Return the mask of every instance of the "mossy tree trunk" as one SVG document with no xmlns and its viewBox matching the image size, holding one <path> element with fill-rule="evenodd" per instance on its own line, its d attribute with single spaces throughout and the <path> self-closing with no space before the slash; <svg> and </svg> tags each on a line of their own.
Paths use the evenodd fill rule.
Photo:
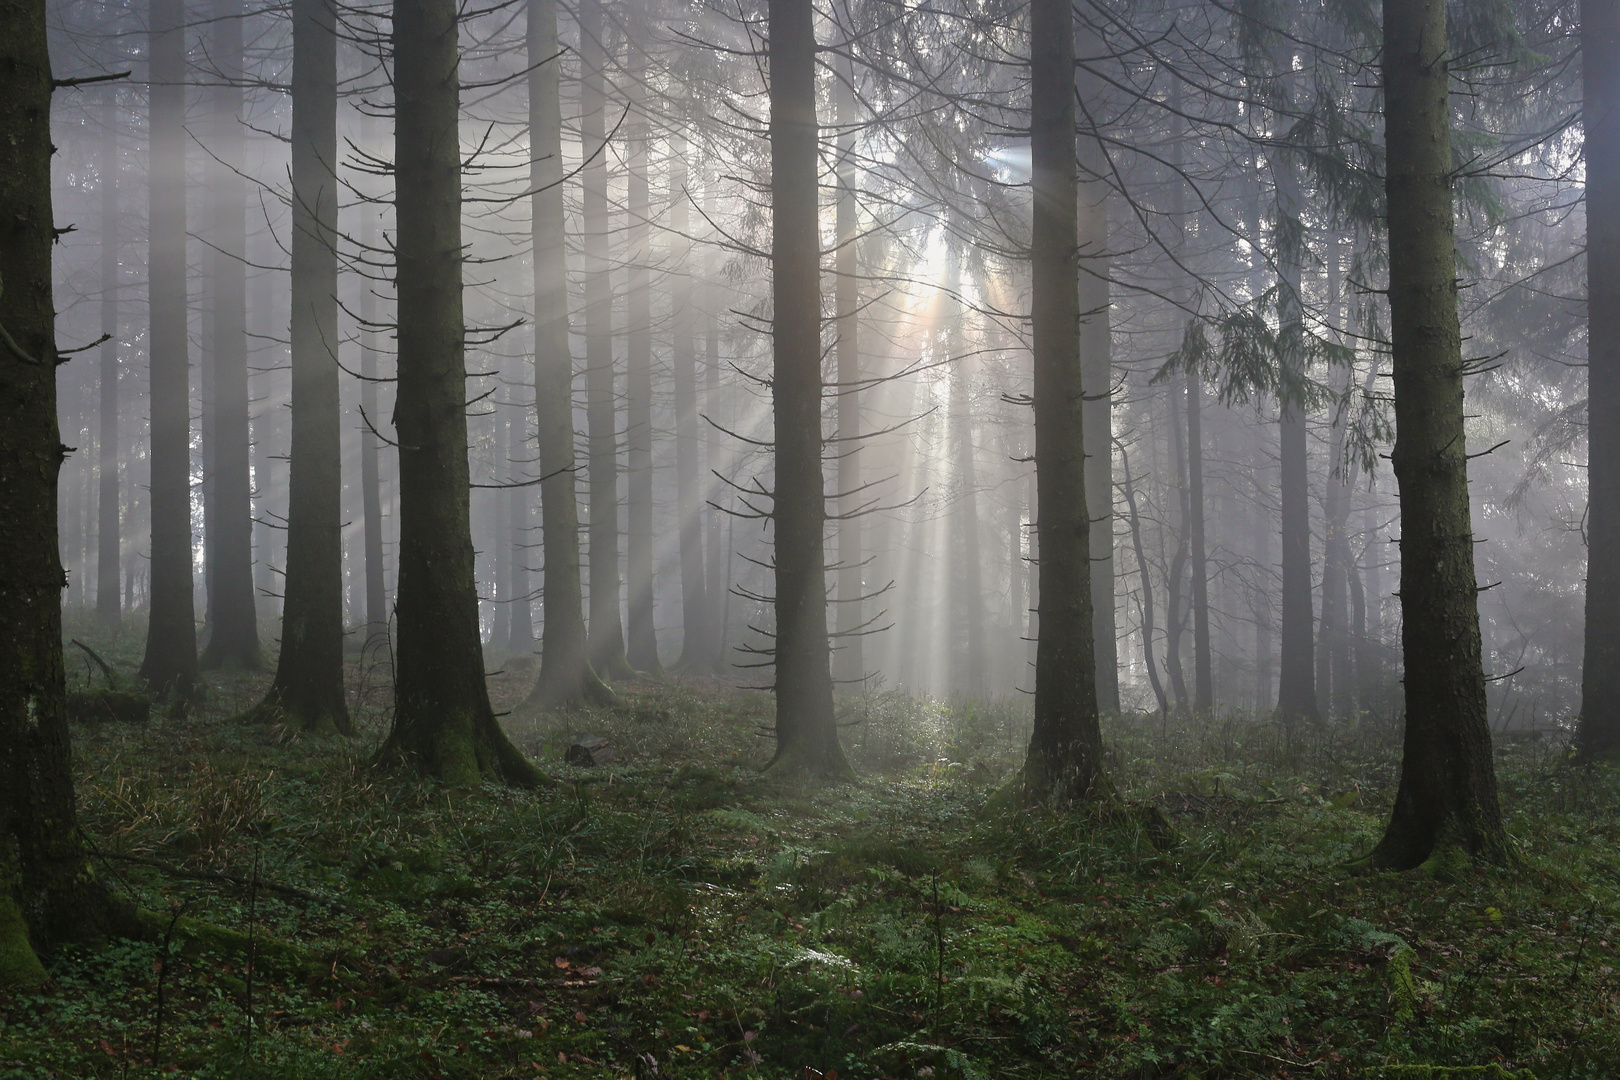
<svg viewBox="0 0 1620 1080">
<path fill-rule="evenodd" d="M 1031 69 L 1031 160 L 1033 193 L 1032 276 L 1033 385 L 1039 548 L 1039 635 L 1036 647 L 1034 724 L 1023 773 L 1025 801 L 1061 806 L 1106 796 L 1112 789 L 1103 767 L 1096 687 L 1089 552 L 1091 526 L 1086 497 L 1078 268 L 1078 203 L 1075 122 L 1073 10 L 1069 0 L 1032 0 L 1030 11 Z"/>
<path fill-rule="evenodd" d="M 395 418 L 398 437 L 400 530 L 394 723 L 379 760 L 410 765 L 453 786 L 471 786 L 486 779 L 532 787 L 544 782 L 543 774 L 510 743 L 493 714 L 485 680 L 471 535 L 463 304 L 457 0 L 396 0 L 393 7 L 398 319 L 398 374 Z"/>
<path fill-rule="evenodd" d="M 155 693 L 185 700 L 196 690 L 198 671 L 193 593 L 190 470 L 190 414 L 188 365 L 185 160 L 185 22 L 182 0 L 151 0 L 149 11 L 149 280 L 150 560 L 148 631 L 140 677 Z"/>
<path fill-rule="evenodd" d="M 1474 856 L 1502 862 L 1512 855 L 1500 816 L 1483 677 L 1467 473 L 1462 352 L 1456 293 L 1447 33 L 1445 0 L 1385 0 L 1383 35 L 1391 328 L 1396 439 L 1392 454 L 1401 510 L 1401 593 L 1406 721 L 1401 776 L 1386 833 L 1371 855 L 1372 864 L 1403 870 L 1422 863 L 1440 843 L 1456 841 Z"/>
<path fill-rule="evenodd" d="M 598 678 L 590 665 L 583 609 L 573 414 L 573 367 L 568 323 L 560 87 L 556 0 L 529 0 L 527 38 L 529 65 L 533 263 L 535 298 L 535 380 L 537 440 L 541 473 L 542 549 L 544 564 L 543 616 L 540 675 L 529 701 L 546 707 L 614 700 L 614 695 Z"/>
<path fill-rule="evenodd" d="M 774 551 L 776 635 L 775 642 L 776 752 L 771 766 L 821 777 L 847 776 L 851 771 L 838 740 L 834 711 L 826 605 L 824 534 L 826 516 L 823 471 L 820 257 L 818 229 L 818 132 L 816 112 L 814 10 L 809 0 L 768 0 L 769 133 L 771 158 L 773 334 L 772 391 L 775 431 Z"/>
<path fill-rule="evenodd" d="M 5 568 L 0 597 L 0 989 L 38 983 L 46 976 L 36 956 L 61 942 L 94 939 L 105 931 L 112 908 L 90 874 L 76 830 L 62 642 L 61 596 L 66 580 L 58 550 L 58 474 L 66 453 L 58 431 L 51 261 L 52 239 L 50 108 L 52 85 L 46 36 L 46 3 L 37 1 L 0 4 L 0 204 L 8 209 L 0 218 L 0 324 L 13 342 L 0 349 L 0 565 Z"/>
<path fill-rule="evenodd" d="M 291 315 L 291 429 L 286 566 L 280 649 L 274 681 L 256 715 L 300 731 L 353 733 L 343 684 L 342 523 L 340 403 L 337 358 L 337 220 L 339 192 L 334 170 L 337 158 L 336 19 L 332 0 L 293 0 Z"/>
<path fill-rule="evenodd" d="M 1581 718 L 1577 738 L 1578 755 L 1585 760 L 1620 758 L 1620 0 L 1583 0 L 1580 8 L 1586 181 L 1588 329 L 1588 562 Z"/>
</svg>

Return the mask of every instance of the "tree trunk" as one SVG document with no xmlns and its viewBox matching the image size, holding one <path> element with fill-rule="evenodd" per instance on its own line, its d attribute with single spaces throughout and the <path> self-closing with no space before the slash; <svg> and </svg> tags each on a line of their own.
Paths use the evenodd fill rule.
<svg viewBox="0 0 1620 1080">
<path fill-rule="evenodd" d="M 774 362 L 772 384 L 775 437 L 774 535 L 776 636 L 775 640 L 776 752 L 771 765 L 820 777 L 848 776 L 851 772 L 839 742 L 835 725 L 826 612 L 822 412 L 820 252 L 818 232 L 818 132 L 816 112 L 814 10 L 808 0 L 768 0 L 768 13 Z"/>
<path fill-rule="evenodd" d="M 408 765 L 453 786 L 474 786 L 486 779 L 532 788 L 546 779 L 509 741 L 493 715 L 485 679 L 471 533 L 463 305 L 457 0 L 396 0 L 393 9 L 396 103 L 395 163 L 396 173 L 398 332 L 396 425 L 399 447 L 400 532 L 394 722 L 379 759 Z"/>
<path fill-rule="evenodd" d="M 1588 569 L 1586 587 L 1585 655 L 1582 679 L 1582 708 L 1576 742 L 1580 760 L 1620 759 L 1620 0 L 1583 0 L 1580 6 L 1586 183 L 1588 330 Z"/>
<path fill-rule="evenodd" d="M 253 537 L 246 323 L 246 199 L 242 118 L 244 65 L 243 0 L 215 0 L 213 29 L 216 37 L 212 58 L 223 81 L 214 89 L 215 111 L 210 153 L 216 161 L 211 169 L 214 317 L 212 432 L 214 438 L 212 488 L 214 541 L 209 582 L 210 638 L 199 663 L 206 668 L 230 667 L 258 671 L 264 666 L 259 642 L 253 579 Z"/>
<path fill-rule="evenodd" d="M 61 594 L 66 581 L 57 545 L 58 476 L 66 451 L 58 433 L 51 250 L 53 242 L 50 121 L 52 80 L 47 49 L 47 5 L 41 0 L 0 5 L 0 204 L 8 209 L 0 221 L 0 324 L 16 347 L 0 349 L 0 522 L 0 564 L 5 567 L 6 587 L 0 590 L 0 935 L 0 991 L 43 983 L 47 975 L 36 956 L 63 942 L 93 940 L 105 931 L 113 908 L 92 877 L 76 828 L 62 641 Z"/>
<path fill-rule="evenodd" d="M 622 615 L 619 552 L 618 439 L 612 330 L 612 295 L 607 160 L 604 23 L 601 0 L 580 0 L 578 16 L 582 72 L 580 130 L 587 162 L 581 167 L 584 263 L 588 479 L 589 635 L 590 658 L 595 670 L 608 678 L 630 678 L 634 673 L 627 661 Z"/>
<path fill-rule="evenodd" d="M 713 670 L 709 631 L 707 588 L 703 549 L 702 440 L 698 402 L 697 368 L 693 329 L 690 224 L 687 156 L 689 148 L 683 133 L 678 128 L 671 133 L 669 159 L 670 231 L 670 317 L 672 333 L 672 367 L 675 414 L 676 488 L 682 612 L 682 648 L 679 669 L 688 674 L 710 674 Z"/>
<path fill-rule="evenodd" d="M 973 699 L 985 696 L 985 615 L 983 597 L 978 502 L 978 480 L 972 419 L 971 372 L 964 341 L 964 307 L 961 303 L 960 255 L 956 242 L 947 242 L 945 290 L 940 306 L 945 358 L 949 366 L 950 383 L 948 408 L 949 442 L 959 493 L 951 524 L 956 535 L 947 579 L 953 596 L 949 614 L 950 636 L 951 689 Z"/>
<path fill-rule="evenodd" d="M 149 440 L 151 537 L 148 632 L 140 677 L 155 693 L 184 702 L 196 689 L 198 666 L 193 592 L 190 481 L 190 421 L 187 298 L 184 113 L 186 56 L 183 0 L 150 0 L 149 247 Z"/>
<path fill-rule="evenodd" d="M 532 501 L 529 486 L 514 486 L 505 493 L 507 534 L 503 541 L 509 548 L 508 579 L 506 583 L 508 632 L 503 645 L 510 656 L 530 657 L 534 651 L 530 577 L 528 567 L 530 552 L 531 513 Z M 514 463 L 531 460 L 526 431 L 528 409 L 521 409 L 507 415 L 507 461 Z"/>
<path fill-rule="evenodd" d="M 99 439 L 98 541 L 96 607 L 100 621 L 114 631 L 121 623 L 120 573 L 122 548 L 120 515 L 119 332 L 119 292 L 120 288 L 118 182 L 120 167 L 117 143 L 118 120 L 117 89 L 109 86 L 105 91 L 108 103 L 102 134 L 100 171 L 101 331 L 108 339 L 101 344 L 99 358 Z"/>
<path fill-rule="evenodd" d="M 331 0 L 293 0 L 291 316 L 291 426 L 286 566 L 280 651 L 273 683 L 253 716 L 301 731 L 353 734 L 343 683 L 343 589 L 340 394 L 336 353 L 338 346 L 336 241 L 339 193 L 334 168 L 337 157 L 336 19 Z"/>
<path fill-rule="evenodd" d="M 837 178 L 835 276 L 835 353 L 837 393 L 836 410 L 836 485 L 839 497 L 837 526 L 836 624 L 838 645 L 833 660 L 835 682 L 856 687 L 864 685 L 866 674 L 863 633 L 865 560 L 863 518 L 855 514 L 864 501 L 861 491 L 861 366 L 858 310 L 860 299 L 855 143 L 857 120 L 853 63 L 848 56 L 839 57 L 835 85 L 837 137 Z"/>
<path fill-rule="evenodd" d="M 1462 353 L 1456 294 L 1446 13 L 1444 0 L 1387 0 L 1384 10 L 1383 70 L 1385 102 L 1391 329 L 1396 439 L 1391 458 L 1400 493 L 1402 626 L 1406 723 L 1401 776 L 1387 832 L 1370 857 L 1373 864 L 1402 870 L 1419 865 L 1444 841 L 1458 841 L 1471 855 L 1499 862 L 1511 859 L 1511 848 L 1500 817 L 1483 678 L 1467 474 Z"/>
<path fill-rule="evenodd" d="M 1191 516 L 1183 422 L 1175 399 L 1186 394 L 1186 377 L 1180 375 L 1172 385 L 1168 410 L 1171 452 L 1173 456 L 1177 513 L 1176 545 L 1168 566 L 1166 623 L 1166 667 L 1175 695 L 1175 706 L 1178 713 L 1186 712 L 1192 702 L 1186 684 L 1182 654 L 1182 644 L 1188 613 L 1184 605 L 1183 583 L 1189 555 L 1189 524 Z"/>
<path fill-rule="evenodd" d="M 361 451 L 365 616 L 364 647 L 386 644 L 390 619 L 387 596 L 384 555 L 384 524 L 382 514 L 380 460 L 382 441 L 373 427 L 385 423 L 379 407 L 376 329 L 378 324 L 376 291 L 382 282 L 363 279 L 360 285 L 361 408 L 362 412 Z M 359 209 L 362 214 L 361 243 L 369 252 L 377 248 L 377 208 L 363 204 Z M 369 153 L 377 153 L 370 114 L 362 112 L 361 128 L 363 148 Z"/>
<path fill-rule="evenodd" d="M 628 200 L 627 303 L 628 341 L 626 375 L 628 496 L 627 507 L 628 631 L 627 656 L 631 668 L 654 675 L 662 674 L 655 628 L 653 466 L 654 434 L 652 416 L 653 378 L 651 291 L 651 206 L 649 176 L 649 133 L 644 101 L 637 101 L 628 139 Z"/>
<path fill-rule="evenodd" d="M 717 673 L 727 670 L 730 647 L 728 636 L 733 548 L 734 519 L 712 507 L 708 510 L 705 544 L 710 662 Z M 722 394 L 720 382 L 720 332 L 717 318 L 710 305 L 706 318 L 704 407 L 713 415 L 721 414 Z M 719 474 L 730 471 L 730 458 L 720 440 L 711 436 L 707 441 L 706 457 L 710 500 L 717 503 L 721 497 Z M 710 219 L 715 215 L 712 197 L 714 185 L 710 182 L 706 195 Z M 708 298 L 712 306 L 714 299 L 712 289 Z M 720 422 L 728 423 L 731 417 L 727 416 Z"/>
<path fill-rule="evenodd" d="M 1025 799 L 1059 806 L 1111 795 L 1112 786 L 1103 769 L 1093 645 L 1089 542 L 1091 525 L 1085 486 L 1082 367 L 1079 344 L 1077 173 L 1075 149 L 1074 24 L 1070 0 L 1032 0 L 1030 8 L 1031 68 L 1031 156 L 1033 203 L 1031 266 L 1033 282 L 1032 321 L 1036 478 L 1039 493 L 1040 577 L 1034 723 L 1023 775 Z"/>
<path fill-rule="evenodd" d="M 1141 634 L 1144 663 L 1149 682 L 1162 715 L 1168 712 L 1168 699 L 1158 674 L 1153 650 L 1154 626 L 1154 604 L 1149 567 L 1142 538 L 1139 515 L 1135 496 L 1134 479 L 1131 475 L 1127 452 L 1121 445 L 1121 461 L 1124 472 L 1124 490 L 1129 516 L 1129 524 L 1134 554 L 1137 562 L 1141 588 L 1140 607 Z"/>
<path fill-rule="evenodd" d="M 556 0 L 528 0 L 529 116 L 533 139 L 531 151 L 532 226 L 535 302 L 535 381 L 537 442 L 540 460 L 544 575 L 541 671 L 529 702 L 548 708 L 592 700 L 603 704 L 616 700 L 590 667 L 582 596 L 573 415 L 573 363 L 569 339 L 559 69 Z"/>
<path fill-rule="evenodd" d="M 1191 603 L 1194 627 L 1194 675 L 1193 708 L 1198 714 L 1207 714 L 1213 707 L 1213 695 L 1204 502 L 1204 475 L 1202 417 L 1203 382 L 1198 372 L 1189 371 L 1186 384 L 1186 412 L 1188 447 L 1188 499 L 1190 510 L 1188 525 L 1191 565 Z"/>
</svg>

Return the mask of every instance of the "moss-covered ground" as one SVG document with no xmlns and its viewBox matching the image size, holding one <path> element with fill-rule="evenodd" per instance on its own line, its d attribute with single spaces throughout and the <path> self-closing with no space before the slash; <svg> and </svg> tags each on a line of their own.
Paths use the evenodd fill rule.
<svg viewBox="0 0 1620 1080">
<path fill-rule="evenodd" d="M 286 963 L 287 951 L 186 934 L 58 953 L 45 990 L 0 998 L 0 1075 L 8 1077 L 828 1077 L 1360 1077 L 1407 1065 L 1492 1066 L 1539 1078 L 1620 1076 L 1620 858 L 1620 776 L 1568 768 L 1555 744 L 1504 737 L 1497 752 L 1505 805 L 1524 865 L 1501 871 L 1447 856 L 1414 873 L 1361 875 L 1346 866 L 1375 842 L 1394 786 L 1394 727 L 1378 718 L 1288 733 L 1242 716 L 1163 726 L 1156 717 L 1109 724 L 1112 772 L 1129 798 L 1163 807 L 1178 842 L 1146 834 L 1142 815 L 1048 817 L 986 811 L 986 800 L 1019 764 L 1027 705 L 934 704 L 884 692 L 843 701 L 843 732 L 862 781 L 821 791 L 762 776 L 770 698 L 713 684 L 627 686 L 621 710 L 504 718 L 515 741 L 562 783 L 550 791 L 451 791 L 368 767 L 386 721 L 386 672 L 369 656 L 352 665 L 361 739 L 296 738 L 223 721 L 252 703 L 266 676 L 212 675 L 210 699 L 186 718 L 74 726 L 82 824 L 100 874 L 151 912 L 298 947 L 306 963 Z M 593 770 L 562 765 L 562 750 L 582 732 L 611 737 L 619 758 Z M 519 663 L 490 678 L 498 710 L 526 694 L 534 669 Z M 134 659 L 114 641 L 103 652 L 117 667 Z"/>
</svg>

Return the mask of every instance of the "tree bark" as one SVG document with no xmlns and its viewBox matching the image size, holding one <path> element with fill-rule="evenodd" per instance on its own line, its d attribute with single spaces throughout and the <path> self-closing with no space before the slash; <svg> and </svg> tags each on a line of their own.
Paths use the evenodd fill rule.
<svg viewBox="0 0 1620 1080">
<path fill-rule="evenodd" d="M 532 222 L 535 304 L 535 381 L 537 441 L 541 468 L 542 538 L 544 566 L 543 618 L 540 675 L 528 701 L 543 707 L 565 706 L 591 700 L 606 704 L 616 699 L 590 666 L 583 609 L 573 416 L 573 364 L 569 338 L 559 70 L 561 65 L 557 31 L 556 0 L 529 0 L 527 39 L 530 99 Z"/>
<path fill-rule="evenodd" d="M 1168 699 L 1158 673 L 1153 649 L 1154 627 L 1154 603 L 1149 567 L 1141 534 L 1140 519 L 1135 496 L 1134 479 L 1130 471 L 1128 454 L 1121 445 L 1121 462 L 1124 473 L 1123 485 L 1129 516 L 1129 525 L 1134 553 L 1137 563 L 1141 587 L 1140 610 L 1141 633 L 1144 664 L 1150 685 L 1162 716 L 1168 712 Z"/>
<path fill-rule="evenodd" d="M 386 586 L 380 462 L 382 442 L 373 426 L 385 423 L 379 408 L 378 351 L 376 342 L 378 281 L 363 280 L 360 285 L 361 408 L 362 412 L 361 451 L 365 616 L 364 645 L 382 644 L 387 640 L 390 619 Z M 362 204 L 361 243 L 368 252 L 377 248 L 377 208 Z M 368 153 L 376 153 L 370 114 L 363 113 L 361 122 L 362 142 Z"/>
<path fill-rule="evenodd" d="M 1206 552 L 1202 418 L 1203 381 L 1198 371 L 1189 371 L 1186 382 L 1186 410 L 1189 478 L 1188 499 L 1190 510 L 1188 525 L 1191 566 L 1191 603 L 1194 627 L 1194 677 L 1193 708 L 1196 713 L 1206 714 L 1214 707 L 1208 591 L 1208 568 Z"/>
<path fill-rule="evenodd" d="M 285 581 L 280 649 L 274 681 L 253 717 L 303 731 L 353 734 L 343 683 L 343 590 L 340 390 L 338 377 L 337 252 L 338 185 L 335 177 L 337 92 L 336 19 L 331 0 L 293 0 L 291 316 L 291 426 Z"/>
<path fill-rule="evenodd" d="M 627 523 L 628 617 L 627 660 L 633 669 L 655 675 L 662 673 L 655 627 L 655 576 L 653 482 L 654 433 L 652 417 L 653 365 L 651 294 L 651 206 L 649 176 L 649 130 L 644 101 L 636 100 L 628 138 L 627 316 L 628 330 L 626 375 Z M 632 74 L 632 83 L 639 82 L 639 74 Z"/>
<path fill-rule="evenodd" d="M 253 577 L 253 537 L 246 323 L 246 202 L 242 116 L 244 79 L 243 0 L 215 0 L 213 60 L 222 84 L 214 89 L 214 124 L 209 152 L 215 160 L 211 169 L 214 325 L 212 419 L 212 525 L 215 531 L 209 586 L 210 638 L 199 663 L 204 668 L 231 667 L 255 672 L 264 666 L 259 640 Z"/>
<path fill-rule="evenodd" d="M 949 591 L 953 594 L 949 617 L 950 635 L 951 689 L 972 699 L 985 696 L 985 615 L 983 598 L 977 468 L 973 434 L 970 366 L 964 344 L 964 308 L 960 301 L 961 289 L 960 254 L 956 243 L 948 241 L 946 255 L 946 283 L 940 306 L 944 348 L 950 378 L 948 414 L 950 448 L 959 495 L 951 523 L 954 539 L 953 563 L 948 572 Z"/>
<path fill-rule="evenodd" d="M 1586 184 L 1588 331 L 1588 567 L 1586 587 L 1585 656 L 1582 679 L 1582 708 L 1576 740 L 1580 760 L 1620 759 L 1620 0 L 1583 0 L 1580 6 Z"/>
<path fill-rule="evenodd" d="M 703 549 L 702 454 L 695 345 L 693 331 L 690 224 L 687 157 L 688 143 L 679 128 L 671 133 L 669 161 L 670 231 L 670 316 L 672 331 L 672 366 L 675 415 L 676 490 L 682 607 L 682 649 L 678 668 L 686 674 L 710 674 L 713 670 L 706 574 Z"/>
<path fill-rule="evenodd" d="M 1166 668 L 1175 696 L 1175 707 L 1178 713 L 1186 712 L 1192 702 L 1186 684 L 1182 653 L 1188 613 L 1184 604 L 1183 581 L 1187 569 L 1191 512 L 1183 419 L 1175 398 L 1186 396 L 1186 378 L 1183 374 L 1173 382 L 1167 410 L 1171 452 L 1173 456 L 1177 518 L 1174 552 L 1169 561 L 1166 585 Z"/>
<path fill-rule="evenodd" d="M 775 431 L 774 539 L 776 636 L 775 642 L 776 750 L 771 765 L 820 777 L 842 777 L 852 773 L 838 740 L 834 714 L 826 606 L 824 534 L 826 512 L 823 473 L 820 254 L 818 230 L 818 130 L 816 112 L 814 8 L 808 0 L 768 0 L 768 51 L 772 217 L 773 367 L 772 390 Z"/>
<path fill-rule="evenodd" d="M 183 0 L 150 0 L 149 245 L 149 440 L 151 537 L 148 632 L 140 676 L 154 693 L 185 702 L 196 690 L 198 668 L 193 592 L 190 487 L 190 423 L 187 297 L 184 110 L 186 53 Z"/>
<path fill-rule="evenodd" d="M 105 933 L 113 908 L 91 874 L 77 831 L 69 745 L 60 599 L 66 580 L 58 550 L 58 475 L 67 452 L 58 432 L 51 257 L 53 238 L 50 121 L 52 80 L 47 49 L 46 3 L 36 0 L 0 5 L 0 204 L 8 209 L 0 219 L 0 324 L 16 347 L 0 348 L 0 522 L 0 564 L 5 567 L 6 588 L 0 589 L 0 990 L 36 985 L 47 978 L 37 956 L 64 942 L 93 940 Z"/>
<path fill-rule="evenodd" d="M 532 500 L 529 487 L 514 486 L 505 493 L 506 501 L 507 536 L 503 541 L 509 548 L 507 591 L 508 631 L 504 646 L 509 655 L 527 657 L 534 652 L 530 575 L 529 568 Z M 531 459 L 526 432 L 528 409 L 510 413 L 507 419 L 507 460 L 514 463 Z"/>
<path fill-rule="evenodd" d="M 1371 855 L 1372 864 L 1398 869 L 1417 867 L 1441 842 L 1458 842 L 1475 857 L 1501 862 L 1512 856 L 1500 816 L 1483 677 L 1467 473 L 1462 355 L 1456 291 L 1447 30 L 1444 0 L 1385 0 L 1383 36 L 1391 336 L 1397 438 L 1390 458 L 1399 487 L 1401 514 L 1401 588 L 1406 721 L 1401 777 L 1386 833 Z"/>
<path fill-rule="evenodd" d="M 1031 0 L 1031 150 L 1033 217 L 1031 261 L 1036 480 L 1039 493 L 1039 615 L 1033 728 L 1023 773 L 1024 797 L 1028 801 L 1061 806 L 1111 795 L 1112 787 L 1103 768 L 1096 685 L 1089 542 L 1091 526 L 1086 491 L 1082 372 L 1080 351 L 1073 10 L 1069 0 Z"/>
<path fill-rule="evenodd" d="M 546 781 L 541 772 L 510 743 L 492 712 L 485 679 L 471 533 L 463 305 L 457 0 L 396 0 L 393 6 L 398 323 L 396 429 L 398 434 L 400 531 L 394 723 L 379 759 L 409 766 L 454 786 L 474 786 L 487 779 L 531 788 Z"/>
<path fill-rule="evenodd" d="M 836 614 L 837 648 L 832 659 L 836 683 L 854 687 L 864 686 L 866 675 L 863 633 L 865 560 L 864 521 L 854 513 L 861 504 L 861 367 L 859 321 L 860 296 L 855 148 L 857 118 L 852 60 L 847 55 L 839 59 L 834 92 L 837 132 L 837 159 L 835 281 L 835 355 L 837 392 L 836 411 L 836 485 L 839 496 L 837 534 Z"/>
<path fill-rule="evenodd" d="M 101 332 L 108 338 L 99 346 L 98 539 L 96 605 L 98 617 L 105 626 L 116 631 L 121 623 L 120 575 L 122 548 L 120 512 L 119 335 L 119 292 L 120 288 L 118 182 L 120 167 L 117 142 L 118 120 L 117 88 L 105 89 L 108 105 L 101 134 L 100 162 Z"/>
</svg>

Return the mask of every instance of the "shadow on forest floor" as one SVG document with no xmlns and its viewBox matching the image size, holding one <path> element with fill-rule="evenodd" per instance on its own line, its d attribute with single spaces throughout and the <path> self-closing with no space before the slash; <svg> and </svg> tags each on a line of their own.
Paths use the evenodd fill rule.
<svg viewBox="0 0 1620 1080">
<path fill-rule="evenodd" d="M 1558 747 L 1530 735 L 1497 747 L 1506 812 L 1528 867 L 1504 873 L 1445 858 L 1408 875 L 1350 876 L 1342 867 L 1376 841 L 1395 779 L 1394 726 L 1370 721 L 1284 733 L 1271 724 L 1224 716 L 1163 731 L 1157 718 L 1108 726 L 1111 768 L 1124 791 L 1165 808 L 1182 842 L 1159 851 L 1133 822 L 981 813 L 985 799 L 1020 763 L 1028 703 L 935 703 L 882 692 L 842 701 L 843 735 L 863 781 L 827 789 L 784 788 L 757 768 L 768 757 L 770 698 L 713 684 L 627 686 L 620 710 L 503 719 L 516 743 L 563 783 L 536 794 L 493 788 L 456 793 L 367 767 L 385 724 L 386 670 L 369 654 L 351 665 L 361 738 L 279 740 L 272 731 L 222 723 L 261 693 L 267 675 L 210 675 L 210 699 L 188 719 L 74 727 L 81 824 L 100 854 L 96 869 L 141 904 L 296 943 L 322 960 L 322 977 L 295 981 L 227 959 L 174 955 L 146 942 L 58 954 L 47 993 L 0 998 L 0 1075 L 24 1077 L 936 1077 L 1360 1077 L 1389 1064 L 1502 1065 L 1543 1078 L 1612 1076 L 1620 1051 L 1618 776 L 1565 768 Z M 559 761 L 568 741 L 584 732 L 609 736 L 620 751 L 612 765 L 580 770 Z M 534 672 L 520 663 L 490 677 L 497 711 L 523 698 Z M 92 642 L 116 668 L 137 659 L 130 637 Z"/>
</svg>

